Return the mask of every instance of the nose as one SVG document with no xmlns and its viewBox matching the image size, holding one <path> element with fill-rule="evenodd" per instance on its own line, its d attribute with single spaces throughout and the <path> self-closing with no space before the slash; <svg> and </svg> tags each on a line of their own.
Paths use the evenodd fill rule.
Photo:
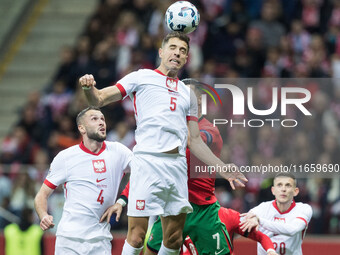
<svg viewBox="0 0 340 255">
<path fill-rule="evenodd" d="M 180 55 L 180 51 L 177 47 L 174 51 L 174 53 L 178 58 Z"/>
</svg>

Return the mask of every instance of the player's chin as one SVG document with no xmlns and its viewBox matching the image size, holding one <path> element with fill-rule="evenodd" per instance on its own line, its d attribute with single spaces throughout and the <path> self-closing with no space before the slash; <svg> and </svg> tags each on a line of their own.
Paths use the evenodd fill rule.
<svg viewBox="0 0 340 255">
<path fill-rule="evenodd" d="M 177 72 L 184 66 L 180 64 L 176 65 L 169 66 L 171 67 L 169 68 L 171 72 Z"/>
</svg>

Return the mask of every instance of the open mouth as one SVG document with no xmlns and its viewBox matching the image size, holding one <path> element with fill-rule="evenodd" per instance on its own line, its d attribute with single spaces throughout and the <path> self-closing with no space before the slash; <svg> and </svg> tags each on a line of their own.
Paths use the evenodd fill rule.
<svg viewBox="0 0 340 255">
<path fill-rule="evenodd" d="M 171 59 L 170 62 L 173 63 L 180 65 L 178 64 L 180 64 L 179 60 L 173 59 Z"/>
</svg>

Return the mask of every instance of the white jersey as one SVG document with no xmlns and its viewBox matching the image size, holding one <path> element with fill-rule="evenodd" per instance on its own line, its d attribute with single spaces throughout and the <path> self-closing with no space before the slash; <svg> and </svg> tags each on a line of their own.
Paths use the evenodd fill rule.
<svg viewBox="0 0 340 255">
<path fill-rule="evenodd" d="M 157 70 L 141 69 L 127 75 L 118 82 L 117 86 L 123 97 L 130 96 L 133 103 L 137 127 L 135 134 L 136 144 L 134 148 L 134 152 L 151 152 L 156 153 L 168 151 L 178 147 L 181 155 L 185 156 L 185 150 L 187 143 L 187 120 L 197 120 L 197 102 L 194 93 L 190 93 L 191 90 L 180 80 L 171 78 L 163 74 Z"/>
<path fill-rule="evenodd" d="M 300 203 L 296 203 L 293 201 L 289 209 L 281 214 L 274 199 L 273 201 L 265 202 L 250 210 L 260 218 L 260 231 L 267 235 L 272 240 L 275 249 L 278 254 L 291 255 L 302 255 L 302 250 L 301 245 L 310 220 L 312 216 L 312 208 L 308 204 Z M 257 255 L 266 255 L 267 253 L 258 242 L 257 249 Z"/>
<path fill-rule="evenodd" d="M 94 240 L 113 239 L 110 230 L 110 226 L 107 222 L 99 223 L 99 221 L 106 209 L 115 203 L 120 182 L 129 163 L 132 156 L 132 152 L 122 144 L 115 142 L 104 142 L 101 150 L 96 155 L 89 150 L 82 144 L 73 146 L 60 152 L 54 159 L 52 163 L 48 174 L 44 183 L 51 188 L 55 189 L 58 185 L 63 184 L 65 200 L 62 217 L 58 227 L 56 235 L 66 237 L 87 240 Z"/>
</svg>

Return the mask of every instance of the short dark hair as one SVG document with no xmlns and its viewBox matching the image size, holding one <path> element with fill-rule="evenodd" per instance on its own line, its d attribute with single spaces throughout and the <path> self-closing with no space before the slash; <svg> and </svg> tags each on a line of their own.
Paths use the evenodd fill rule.
<svg viewBox="0 0 340 255">
<path fill-rule="evenodd" d="M 96 110 L 101 112 L 100 108 L 95 106 L 90 106 L 84 109 L 80 112 L 78 114 L 76 118 L 77 127 L 79 124 L 80 126 L 80 122 L 85 113 L 89 111 L 90 110 Z"/>
<path fill-rule="evenodd" d="M 188 52 L 187 53 L 189 52 L 190 47 L 189 45 L 190 39 L 187 35 L 182 32 L 177 31 L 173 31 L 175 32 L 172 32 L 166 35 L 162 42 L 162 47 L 172 38 L 177 38 L 185 42 L 186 43 L 188 48 Z"/>
<path fill-rule="evenodd" d="M 294 180 L 295 184 L 296 185 L 297 185 L 297 181 L 295 176 L 293 174 L 289 173 L 281 172 L 282 173 L 278 173 L 274 178 L 273 182 L 274 182 L 276 178 L 283 177 L 288 177 Z"/>
</svg>

